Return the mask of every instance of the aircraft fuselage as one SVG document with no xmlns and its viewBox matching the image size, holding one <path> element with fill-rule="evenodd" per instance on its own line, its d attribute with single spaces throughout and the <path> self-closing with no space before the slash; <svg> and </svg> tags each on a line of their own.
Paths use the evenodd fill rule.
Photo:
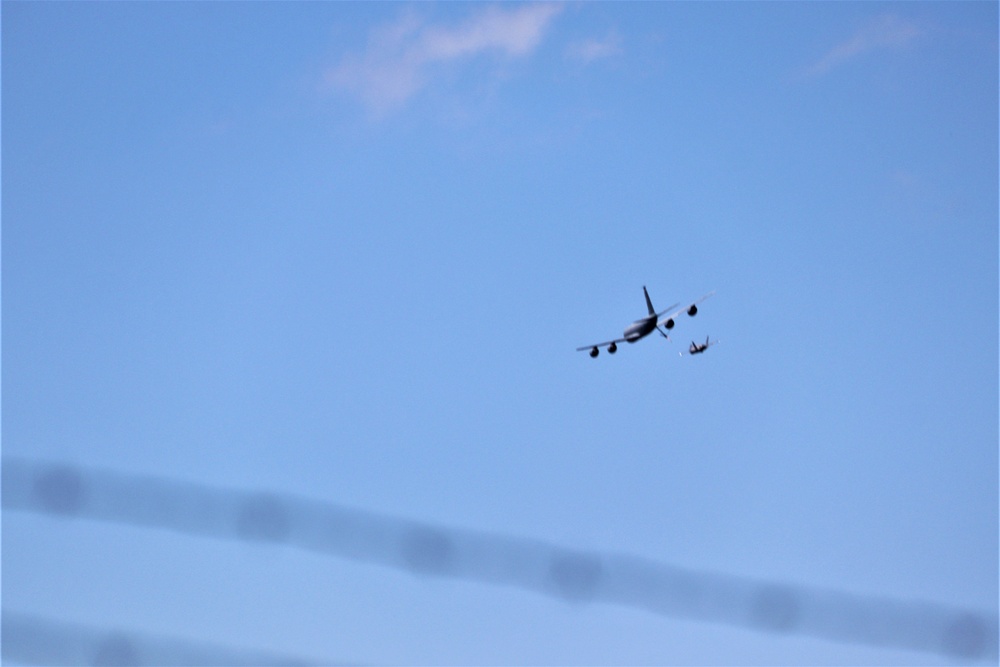
<svg viewBox="0 0 1000 667">
<path fill-rule="evenodd" d="M 656 329 L 657 319 L 656 315 L 650 315 L 650 316 L 637 320 L 625 330 L 623 336 L 628 343 L 633 343 L 646 336 Z"/>
</svg>

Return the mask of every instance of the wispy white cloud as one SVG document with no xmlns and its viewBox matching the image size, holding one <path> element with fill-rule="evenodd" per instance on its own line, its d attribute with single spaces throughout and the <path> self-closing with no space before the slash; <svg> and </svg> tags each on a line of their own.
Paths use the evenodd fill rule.
<svg viewBox="0 0 1000 667">
<path fill-rule="evenodd" d="M 861 27 L 848 39 L 836 45 L 805 71 L 808 76 L 818 76 L 826 73 L 849 61 L 874 51 L 901 48 L 909 44 L 923 34 L 923 30 L 916 24 L 893 14 L 882 14 Z"/>
<path fill-rule="evenodd" d="M 570 44 L 566 52 L 569 58 L 586 64 L 622 53 L 621 40 L 617 33 L 613 32 L 603 39 L 588 39 Z"/>
<path fill-rule="evenodd" d="M 428 23 L 410 11 L 392 24 L 375 29 L 370 35 L 364 52 L 346 55 L 337 65 L 326 72 L 324 79 L 326 85 L 354 93 L 372 111 L 381 114 L 401 106 L 434 80 L 436 64 L 459 63 L 483 55 L 504 58 L 520 58 L 531 54 L 542 41 L 552 21 L 562 10 L 562 5 L 545 3 L 514 6 L 493 6 L 482 9 L 460 24 L 451 26 Z"/>
</svg>

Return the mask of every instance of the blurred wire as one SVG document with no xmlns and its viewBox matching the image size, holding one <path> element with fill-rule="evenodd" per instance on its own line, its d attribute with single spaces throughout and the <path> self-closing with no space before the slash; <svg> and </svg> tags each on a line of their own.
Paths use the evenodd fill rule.
<svg viewBox="0 0 1000 667">
<path fill-rule="evenodd" d="M 246 666 L 278 665 L 285 666 L 316 664 L 285 656 L 238 649 L 126 631 L 101 631 L 85 626 L 5 610 L 0 623 L 0 633 L 3 639 L 0 655 L 5 663 L 37 665 L 85 665 L 97 667 L 108 667 L 122 665 L 176 666 L 181 665 Z"/>
<path fill-rule="evenodd" d="M 808 635 L 834 641 L 940 654 L 958 659 L 996 662 L 998 655 L 998 620 L 996 614 L 929 603 L 878 598 L 677 568 L 635 557 L 570 550 L 538 541 L 449 528 L 383 516 L 293 496 L 222 489 L 189 483 L 3 457 L 2 502 L 4 509 L 151 527 L 222 539 L 277 543 L 339 557 L 406 570 L 416 575 L 460 578 L 521 588 L 577 603 L 595 602 L 625 605 L 675 617 L 747 627 L 764 632 Z"/>
</svg>

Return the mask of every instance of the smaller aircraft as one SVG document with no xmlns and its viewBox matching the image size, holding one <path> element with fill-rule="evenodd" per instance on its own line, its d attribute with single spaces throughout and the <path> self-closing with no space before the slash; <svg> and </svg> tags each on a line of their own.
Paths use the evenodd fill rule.
<svg viewBox="0 0 1000 667">
<path fill-rule="evenodd" d="M 707 336 L 704 344 L 699 344 L 693 341 L 689 347 L 688 354 L 693 355 L 704 353 L 709 347 L 718 343 L 718 340 L 709 342 L 709 337 Z M 680 352 L 679 355 L 683 356 L 684 352 Z"/>
<path fill-rule="evenodd" d="M 634 343 L 655 331 L 659 332 L 661 336 L 669 340 L 669 336 L 664 330 L 668 331 L 674 328 L 676 318 L 685 312 L 690 316 L 696 315 L 698 311 L 698 304 L 713 295 L 714 290 L 685 306 L 678 308 L 678 303 L 663 311 L 657 312 L 653 306 L 645 286 L 643 288 L 648 315 L 633 322 L 623 333 L 623 337 L 612 340 L 577 348 L 577 351 L 589 351 L 589 356 L 593 358 L 597 357 L 601 347 L 606 347 L 609 354 L 614 354 L 618 348 L 618 344 L 623 342 Z"/>
</svg>

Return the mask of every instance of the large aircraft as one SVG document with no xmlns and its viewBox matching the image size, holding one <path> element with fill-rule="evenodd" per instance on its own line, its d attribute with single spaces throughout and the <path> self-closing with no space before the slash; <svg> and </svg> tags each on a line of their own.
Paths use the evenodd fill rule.
<svg viewBox="0 0 1000 667">
<path fill-rule="evenodd" d="M 659 313 L 654 309 L 645 286 L 643 286 L 644 293 L 648 311 L 648 315 L 632 323 L 624 332 L 622 338 L 577 348 L 577 351 L 589 350 L 589 355 L 593 358 L 599 355 L 600 348 L 607 347 L 608 354 L 613 354 L 617 351 L 618 343 L 624 342 L 633 343 L 643 338 L 656 330 L 665 338 L 669 340 L 669 336 L 662 329 L 671 330 L 674 326 L 676 317 L 686 311 L 689 316 L 694 316 L 698 311 L 697 306 L 716 292 L 712 291 L 693 302 L 680 308 L 678 303 Z"/>
</svg>

